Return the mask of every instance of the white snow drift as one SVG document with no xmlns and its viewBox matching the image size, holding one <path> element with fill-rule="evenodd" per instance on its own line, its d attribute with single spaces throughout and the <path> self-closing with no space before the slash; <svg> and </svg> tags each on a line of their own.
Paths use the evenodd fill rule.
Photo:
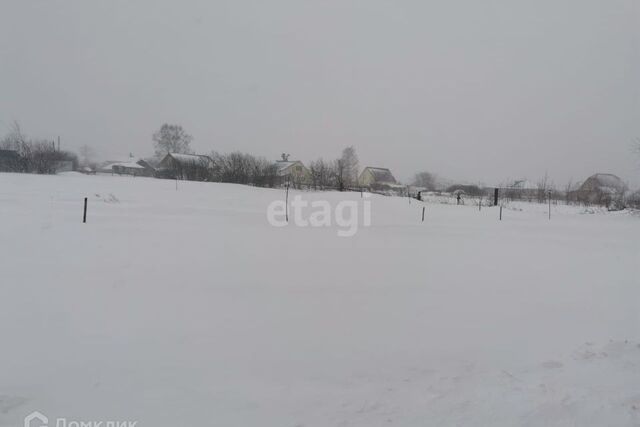
<svg viewBox="0 0 640 427">
<path fill-rule="evenodd" d="M 222 184 L 178 182 L 141 178 L 81 175 L 43 176 L 0 174 L 0 336 L 0 426 L 18 426 L 31 411 L 74 420 L 138 420 L 138 426 L 264 426 L 591 425 L 638 425 L 640 421 L 640 221 L 626 212 L 586 214 L 583 208 L 555 206 L 551 222 L 543 205 L 510 205 L 500 223 L 496 209 L 426 203 L 426 220 L 421 223 L 422 203 L 402 198 L 371 196 L 371 227 L 361 227 L 351 239 L 337 237 L 338 227 L 271 227 L 265 217 L 268 204 L 284 197 L 283 191 Z M 360 193 L 291 193 L 310 201 L 359 201 Z M 89 197 L 88 223 L 82 224 L 82 198 Z"/>
</svg>

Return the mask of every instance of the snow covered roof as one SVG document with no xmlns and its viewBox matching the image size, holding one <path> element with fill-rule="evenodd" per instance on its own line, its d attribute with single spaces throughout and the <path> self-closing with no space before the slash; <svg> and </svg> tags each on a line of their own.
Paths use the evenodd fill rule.
<svg viewBox="0 0 640 427">
<path fill-rule="evenodd" d="M 98 171 L 105 172 L 112 172 L 114 166 L 133 169 L 140 169 L 153 168 L 145 160 L 138 158 L 133 158 L 133 157 L 126 160 L 120 161 L 115 161 L 113 160 L 104 162 L 102 165 L 97 168 Z"/>
<path fill-rule="evenodd" d="M 582 184 L 581 190 L 588 191 L 596 189 L 600 190 L 600 191 L 614 194 L 626 191 L 627 187 L 625 183 L 618 177 L 612 174 L 607 174 L 599 173 L 591 176 Z"/>
<path fill-rule="evenodd" d="M 389 169 L 385 168 L 373 167 L 367 167 L 363 170 L 363 174 L 365 171 L 369 171 L 373 177 L 375 182 L 377 183 L 394 184 L 398 183 L 392 174 Z"/>
<path fill-rule="evenodd" d="M 116 166 L 121 167 L 139 169 L 144 169 L 145 167 L 133 161 L 129 161 L 131 162 L 125 162 L 115 163 L 110 166 L 112 167 Z"/>
<path fill-rule="evenodd" d="M 168 154 L 176 160 L 183 162 L 189 162 L 200 161 L 206 156 L 190 154 L 174 153 L 170 153 Z"/>
<path fill-rule="evenodd" d="M 209 166 L 213 164 L 213 161 L 211 157 L 204 155 L 189 154 L 175 153 L 168 153 L 163 159 L 160 163 L 160 167 L 170 167 L 170 164 L 167 163 L 169 158 L 178 163 L 184 165 L 205 164 Z"/>
<path fill-rule="evenodd" d="M 103 162 L 100 166 L 97 167 L 97 170 L 102 171 L 107 171 L 111 172 L 112 171 L 112 167 L 114 164 L 123 163 L 119 161 L 110 160 L 110 161 Z"/>
<path fill-rule="evenodd" d="M 279 175 L 286 174 L 289 168 L 290 168 L 295 165 L 300 165 L 298 166 L 304 167 L 304 165 L 301 161 L 297 160 L 291 160 L 293 161 L 285 160 L 276 160 L 275 164 L 277 168 L 277 172 Z"/>
<path fill-rule="evenodd" d="M 621 188 L 626 187 L 622 180 L 618 177 L 612 174 L 597 174 L 592 177 L 597 180 L 600 185 L 607 187 L 617 187 Z"/>
</svg>

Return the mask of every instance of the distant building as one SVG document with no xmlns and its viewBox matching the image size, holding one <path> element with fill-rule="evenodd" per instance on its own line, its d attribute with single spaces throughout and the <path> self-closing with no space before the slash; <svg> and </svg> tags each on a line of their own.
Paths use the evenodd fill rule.
<svg viewBox="0 0 640 427">
<path fill-rule="evenodd" d="M 310 171 L 300 160 L 288 160 L 288 156 L 283 156 L 283 159 L 276 161 L 274 164 L 276 168 L 276 173 L 279 179 L 278 180 L 281 185 L 289 183 L 295 187 L 308 182 L 310 177 Z"/>
<path fill-rule="evenodd" d="M 97 165 L 96 171 L 102 173 L 113 173 L 113 168 L 111 167 L 115 164 L 122 163 L 126 163 L 126 161 L 122 161 L 110 160 L 102 163 L 98 166 Z"/>
<path fill-rule="evenodd" d="M 615 203 L 622 203 L 625 194 L 628 190 L 627 186 L 618 176 L 611 174 L 598 173 L 590 177 L 576 190 L 572 191 L 567 194 L 567 200 L 587 204 L 595 204 L 610 207 Z"/>
<path fill-rule="evenodd" d="M 20 172 L 24 171 L 24 163 L 22 158 L 17 151 L 13 150 L 6 150 L 2 149 L 4 150 L 0 150 L 0 172 Z"/>
<path fill-rule="evenodd" d="M 539 188 L 535 184 L 526 179 L 521 179 L 509 182 L 501 188 L 501 197 L 514 200 L 525 200 L 532 201 L 538 197 Z"/>
<path fill-rule="evenodd" d="M 211 157 L 204 155 L 173 153 L 168 153 L 161 161 L 158 165 L 157 170 L 157 176 L 165 178 L 200 181 L 206 181 L 210 180 L 214 166 L 214 162 Z"/>
<path fill-rule="evenodd" d="M 373 190 L 392 190 L 403 189 L 404 187 L 398 183 L 389 169 L 377 167 L 365 167 L 358 178 L 358 183 L 360 186 L 369 188 Z"/>
<path fill-rule="evenodd" d="M 111 165 L 112 170 L 113 174 L 151 177 L 155 175 L 155 169 L 149 163 L 142 159 L 132 159 L 127 162 L 122 162 L 116 163 Z"/>
</svg>

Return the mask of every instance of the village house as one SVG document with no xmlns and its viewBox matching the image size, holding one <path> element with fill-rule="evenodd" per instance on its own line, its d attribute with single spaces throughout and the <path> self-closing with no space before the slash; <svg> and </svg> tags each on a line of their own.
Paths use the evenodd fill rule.
<svg viewBox="0 0 640 427">
<path fill-rule="evenodd" d="M 211 157 L 204 155 L 173 153 L 168 153 L 159 163 L 157 169 L 157 176 L 163 178 L 199 181 L 207 181 L 211 179 L 212 173 L 214 166 L 214 162 Z"/>
<path fill-rule="evenodd" d="M 593 204 L 605 206 L 609 208 L 616 206 L 622 206 L 624 196 L 628 189 L 627 185 L 616 175 L 610 174 L 599 173 L 591 176 L 576 190 L 572 191 L 567 194 L 567 200 L 585 204 Z"/>
<path fill-rule="evenodd" d="M 152 177 L 155 175 L 155 168 L 151 166 L 148 162 L 142 159 L 132 159 L 127 162 L 120 162 L 111 165 L 113 174 Z"/>
<path fill-rule="evenodd" d="M 510 182 L 503 187 L 501 192 L 503 198 L 507 199 L 516 200 L 526 200 L 531 201 L 535 200 L 538 195 L 539 190 L 537 186 L 529 180 L 525 179 L 521 179 Z"/>
<path fill-rule="evenodd" d="M 97 165 L 96 172 L 103 173 L 111 173 L 112 175 L 113 171 L 112 166 L 115 164 L 122 163 L 126 163 L 126 161 L 109 160 L 103 162 L 99 165 L 98 166 Z"/>
<path fill-rule="evenodd" d="M 104 162 L 99 166 L 97 167 L 96 171 L 102 173 L 108 173 L 121 175 L 144 176 L 149 176 L 151 177 L 155 175 L 155 169 L 145 160 L 144 160 L 131 157 L 127 160 L 120 161 L 112 160 Z M 89 167 L 89 171 L 81 170 L 83 172 L 94 172 Z"/>
<path fill-rule="evenodd" d="M 279 184 L 283 185 L 288 183 L 295 187 L 299 187 L 301 185 L 309 182 L 310 176 L 311 174 L 308 168 L 299 160 L 288 160 L 289 156 L 288 154 L 283 154 L 281 159 L 275 162 L 276 172 Z"/>
<path fill-rule="evenodd" d="M 396 190 L 394 191 L 404 190 L 404 186 L 399 184 L 389 169 L 377 167 L 365 167 L 358 178 L 358 183 L 361 187 L 365 187 L 375 191 Z"/>
</svg>

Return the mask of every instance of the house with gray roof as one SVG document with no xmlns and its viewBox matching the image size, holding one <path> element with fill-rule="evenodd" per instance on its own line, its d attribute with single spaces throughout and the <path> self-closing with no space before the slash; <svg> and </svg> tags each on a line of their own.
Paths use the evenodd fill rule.
<svg viewBox="0 0 640 427">
<path fill-rule="evenodd" d="M 200 181 L 206 181 L 210 180 L 214 166 L 214 162 L 211 157 L 204 155 L 173 153 L 168 153 L 159 163 L 157 169 L 157 176 L 165 178 Z"/>
<path fill-rule="evenodd" d="M 369 188 L 375 190 L 386 190 L 400 188 L 405 188 L 399 184 L 389 169 L 378 167 L 365 167 L 358 178 L 358 184 L 362 187 Z"/>
<path fill-rule="evenodd" d="M 610 207 L 614 204 L 620 203 L 621 204 L 626 192 L 628 191 L 628 186 L 616 175 L 605 173 L 599 173 L 593 175 L 583 182 L 581 186 L 576 190 L 570 192 L 566 195 L 568 200 L 585 204 L 595 204 Z"/>
</svg>

